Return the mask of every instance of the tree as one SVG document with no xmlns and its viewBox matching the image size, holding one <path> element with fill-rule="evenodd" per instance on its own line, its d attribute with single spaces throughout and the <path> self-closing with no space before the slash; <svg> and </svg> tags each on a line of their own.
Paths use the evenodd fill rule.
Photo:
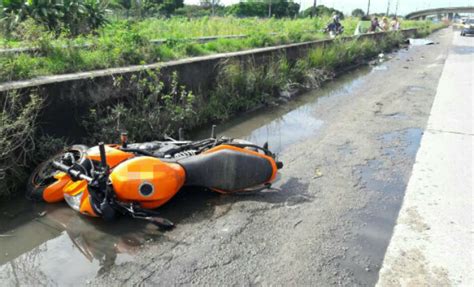
<svg viewBox="0 0 474 287">
<path fill-rule="evenodd" d="M 313 7 L 308 8 L 302 12 L 302 16 L 304 17 L 319 16 L 319 17 L 324 16 L 328 16 L 337 15 L 342 19 L 344 18 L 344 14 L 340 11 L 323 5 L 318 5 L 314 11 Z"/>
<path fill-rule="evenodd" d="M 146 0 L 145 5 L 145 9 L 147 14 L 153 15 L 155 14 L 159 14 L 167 16 L 170 16 L 175 10 L 184 6 L 184 0 Z"/>
<path fill-rule="evenodd" d="M 130 10 L 132 7 L 132 0 L 119 0 L 118 3 L 122 8 L 126 10 L 126 16 L 128 19 L 130 11 Z"/>
<path fill-rule="evenodd" d="M 355 17 L 361 18 L 365 16 L 365 12 L 362 9 L 358 8 L 356 9 L 354 9 L 351 14 L 354 18 Z"/>
<path fill-rule="evenodd" d="M 104 25 L 108 22 L 106 16 L 108 2 L 101 0 L 51 0 L 47 1 L 37 0 L 30 0 L 26 1 L 16 0 L 4 0 L 2 3 L 3 9 L 1 13 L 0 18 L 5 19 L 9 22 L 12 18 L 19 23 L 29 18 L 34 20 L 35 22 L 44 26 L 49 30 L 54 32 L 58 35 L 65 28 L 73 35 L 84 33 L 88 33 Z M 11 27 L 11 25 L 6 26 Z"/>
<path fill-rule="evenodd" d="M 285 0 L 266 0 L 268 2 L 256 1 L 251 0 L 246 2 L 241 2 L 227 7 L 227 14 L 233 15 L 239 17 L 267 17 L 269 16 L 278 18 L 287 17 L 295 17 L 298 13 L 300 8 L 299 4 Z"/>
<path fill-rule="evenodd" d="M 214 16 L 216 11 L 216 7 L 218 7 L 221 1 L 219 0 L 202 0 L 201 2 L 201 6 L 205 8 L 211 8 L 211 15 Z"/>
</svg>

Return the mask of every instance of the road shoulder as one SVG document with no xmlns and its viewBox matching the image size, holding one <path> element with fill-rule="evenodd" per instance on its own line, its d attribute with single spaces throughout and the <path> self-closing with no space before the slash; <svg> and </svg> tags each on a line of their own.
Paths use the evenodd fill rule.
<svg viewBox="0 0 474 287">
<path fill-rule="evenodd" d="M 383 265 L 379 275 L 378 286 L 470 286 L 474 283 L 472 270 L 473 262 L 473 187 L 472 183 L 473 173 L 473 86 L 472 82 L 474 53 L 474 38 L 462 38 L 455 35 L 452 49 L 446 61 L 428 123 L 428 127 L 422 139 L 420 147 L 393 235 L 385 256 Z"/>
</svg>

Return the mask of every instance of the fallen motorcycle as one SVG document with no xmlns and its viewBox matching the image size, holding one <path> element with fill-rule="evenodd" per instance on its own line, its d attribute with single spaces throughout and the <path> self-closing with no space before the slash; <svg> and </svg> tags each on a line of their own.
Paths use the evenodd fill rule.
<svg viewBox="0 0 474 287">
<path fill-rule="evenodd" d="M 65 200 L 70 207 L 85 215 L 111 220 L 122 214 L 152 222 L 163 228 L 170 228 L 174 226 L 172 222 L 159 216 L 155 209 L 168 201 L 184 186 L 194 186 L 205 187 L 217 192 L 226 193 L 245 192 L 269 188 L 282 164 L 268 148 L 267 143 L 263 147 L 241 140 L 223 137 L 216 138 L 213 133 L 210 138 L 197 141 L 176 140 L 168 137 L 163 141 L 129 144 L 126 134 L 121 134 L 121 144 L 100 144 L 91 148 L 81 145 L 71 146 L 38 166 L 31 175 L 27 187 L 27 195 L 30 199 L 48 202 L 57 202 Z"/>
</svg>

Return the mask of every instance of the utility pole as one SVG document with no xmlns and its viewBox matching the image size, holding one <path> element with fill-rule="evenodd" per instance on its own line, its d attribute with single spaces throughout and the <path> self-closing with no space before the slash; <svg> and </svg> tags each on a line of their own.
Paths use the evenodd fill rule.
<svg viewBox="0 0 474 287">
<path fill-rule="evenodd" d="M 396 17 L 398 15 L 399 1 L 400 0 L 397 0 L 396 4 L 395 15 Z"/>
<path fill-rule="evenodd" d="M 368 0 L 368 5 L 367 12 L 367 16 L 369 16 L 370 12 L 369 13 L 370 9 L 370 0 Z"/>
<path fill-rule="evenodd" d="M 313 7 L 311 13 L 311 18 L 315 17 L 316 16 L 316 12 L 317 0 L 314 0 L 313 3 Z"/>
<path fill-rule="evenodd" d="M 271 10 L 272 6 L 272 0 L 269 0 L 269 4 L 268 17 L 271 18 L 272 16 L 272 8 Z"/>
<path fill-rule="evenodd" d="M 389 16 L 390 4 L 390 0 L 387 1 L 387 5 L 386 16 L 388 17 Z"/>
</svg>

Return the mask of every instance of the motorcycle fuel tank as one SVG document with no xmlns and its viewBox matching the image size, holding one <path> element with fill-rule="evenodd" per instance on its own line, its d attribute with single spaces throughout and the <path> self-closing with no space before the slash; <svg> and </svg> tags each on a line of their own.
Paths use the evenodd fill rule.
<svg viewBox="0 0 474 287">
<path fill-rule="evenodd" d="M 133 157 L 134 157 L 134 154 L 132 153 L 125 152 L 119 149 L 118 149 L 116 145 L 106 145 L 105 148 L 107 159 L 107 164 L 112 168 L 124 161 Z M 100 155 L 99 148 L 100 147 L 96 146 L 87 150 L 87 158 L 99 162 L 100 160 Z"/>
<path fill-rule="evenodd" d="M 137 201 L 145 208 L 155 208 L 162 205 L 174 196 L 184 184 L 185 176 L 185 171 L 179 164 L 164 162 L 156 158 L 144 156 L 131 159 L 121 163 L 113 169 L 110 175 L 110 179 L 114 190 L 118 198 L 123 201 Z"/>
</svg>

